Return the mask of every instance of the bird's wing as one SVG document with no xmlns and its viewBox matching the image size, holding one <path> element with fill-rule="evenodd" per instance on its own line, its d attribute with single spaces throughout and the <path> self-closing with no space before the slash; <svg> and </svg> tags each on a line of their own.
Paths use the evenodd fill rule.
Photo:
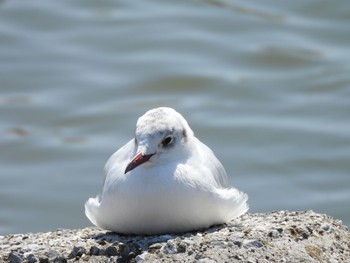
<svg viewBox="0 0 350 263">
<path fill-rule="evenodd" d="M 135 147 L 134 138 L 127 143 L 115 152 L 109 159 L 105 165 L 104 170 L 105 171 L 104 176 L 104 183 L 105 181 L 107 176 L 113 171 L 114 176 L 115 175 L 124 175 L 124 172 L 127 165 L 130 161 L 135 153 L 134 154 Z"/>
<path fill-rule="evenodd" d="M 196 138 L 193 138 L 196 140 L 197 152 L 200 156 L 201 161 L 203 166 L 208 167 L 209 171 L 211 174 L 207 176 L 213 176 L 213 178 L 217 187 L 227 188 L 227 175 L 225 170 L 221 163 L 216 157 L 212 150 Z"/>
</svg>

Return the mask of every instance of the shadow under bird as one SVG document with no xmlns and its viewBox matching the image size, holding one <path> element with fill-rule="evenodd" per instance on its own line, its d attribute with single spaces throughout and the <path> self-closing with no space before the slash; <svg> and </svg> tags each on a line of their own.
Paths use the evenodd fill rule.
<svg viewBox="0 0 350 263">
<path fill-rule="evenodd" d="M 212 225 L 224 223 L 245 213 L 248 209 L 248 196 L 235 188 L 227 186 L 227 175 L 221 163 L 207 146 L 197 139 L 183 116 L 171 108 L 162 107 L 150 110 L 137 120 L 135 137 L 113 154 L 105 165 L 105 174 L 102 195 L 95 198 L 89 198 L 85 205 L 85 214 L 93 224 L 104 229 L 126 234 L 159 234 L 185 232 L 208 227 Z"/>
</svg>

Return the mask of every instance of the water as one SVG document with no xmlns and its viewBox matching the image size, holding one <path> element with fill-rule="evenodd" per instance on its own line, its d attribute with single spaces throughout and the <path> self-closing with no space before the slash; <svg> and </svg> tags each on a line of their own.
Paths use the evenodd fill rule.
<svg viewBox="0 0 350 263">
<path fill-rule="evenodd" d="M 0 3 L 0 148 L 0 234 L 54 230 L 58 228 L 78 228 L 90 225 L 83 212 L 84 202 L 101 191 L 103 167 L 109 156 L 132 137 L 137 118 L 150 108 L 167 105 L 175 108 L 184 115 L 199 138 L 213 149 L 229 173 L 230 183 L 249 194 L 251 212 L 278 210 L 311 210 L 332 215 L 350 226 L 349 202 L 350 198 L 350 120 L 350 73 L 350 1 L 333 2 L 324 0 L 279 2 L 273 1 L 193 0 L 165 1 L 161 0 L 139 1 L 25 1 L 13 0 Z"/>
</svg>

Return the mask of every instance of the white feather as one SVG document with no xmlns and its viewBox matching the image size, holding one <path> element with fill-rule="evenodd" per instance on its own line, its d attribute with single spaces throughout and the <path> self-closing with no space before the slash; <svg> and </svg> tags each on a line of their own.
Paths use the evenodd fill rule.
<svg viewBox="0 0 350 263">
<path fill-rule="evenodd" d="M 113 154 L 106 164 L 104 185 L 101 197 L 91 198 L 85 203 L 85 213 L 92 223 L 102 228 L 121 233 L 144 234 L 158 234 L 190 231 L 226 222 L 245 213 L 248 209 L 247 200 L 248 196 L 234 188 L 227 188 L 227 176 L 224 168 L 210 149 L 196 138 L 184 118 L 171 108 L 158 108 L 149 111 L 138 120 L 136 132 L 136 141 L 133 139 Z M 145 151 L 145 154 L 154 154 L 149 161 L 124 174 L 125 168 L 138 151 Z M 174 144 L 171 149 L 161 147 L 160 143 L 168 130 L 174 133 Z"/>
</svg>

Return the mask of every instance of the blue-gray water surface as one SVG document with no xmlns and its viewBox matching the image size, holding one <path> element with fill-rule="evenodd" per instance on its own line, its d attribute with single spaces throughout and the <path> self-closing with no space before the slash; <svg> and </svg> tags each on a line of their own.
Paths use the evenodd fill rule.
<svg viewBox="0 0 350 263">
<path fill-rule="evenodd" d="M 58 228 L 79 228 L 91 225 L 84 215 L 84 202 L 101 191 L 104 164 L 112 153 L 132 138 L 137 118 L 149 109 L 160 106 L 171 106 L 185 116 L 198 138 L 211 147 L 228 172 L 230 184 L 249 194 L 250 212 L 262 212 L 274 210 L 311 210 L 332 215 L 350 226 L 350 47 L 350 1 L 302 0 L 289 1 L 197 0 L 102 1 L 82 0 L 74 1 L 4 0 L 0 4 L 0 234 L 54 230 Z"/>
</svg>

